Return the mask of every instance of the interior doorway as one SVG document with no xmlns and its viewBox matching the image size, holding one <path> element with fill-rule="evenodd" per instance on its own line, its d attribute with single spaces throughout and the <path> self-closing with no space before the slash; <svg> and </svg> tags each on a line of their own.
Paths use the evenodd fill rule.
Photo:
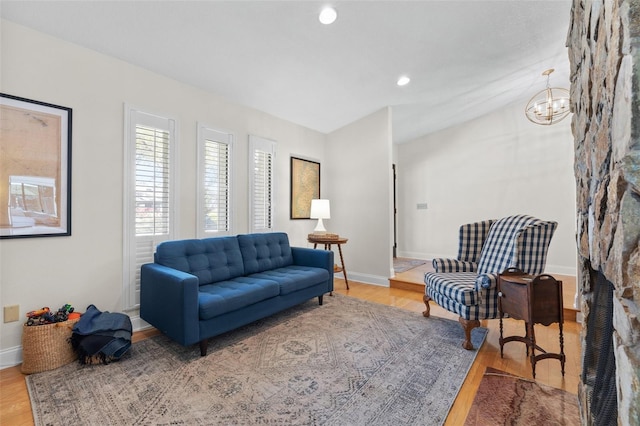
<svg viewBox="0 0 640 426">
<path fill-rule="evenodd" d="M 396 165 L 392 163 L 393 183 L 393 244 L 392 251 L 394 260 L 397 256 L 397 214 L 396 193 L 397 193 L 396 188 L 396 182 L 397 184 L 396 175 Z"/>
</svg>

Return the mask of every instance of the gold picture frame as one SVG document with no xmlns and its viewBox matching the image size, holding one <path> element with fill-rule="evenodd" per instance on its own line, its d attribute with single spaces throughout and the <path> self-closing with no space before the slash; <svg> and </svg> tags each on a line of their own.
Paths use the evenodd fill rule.
<svg viewBox="0 0 640 426">
<path fill-rule="evenodd" d="M 320 163 L 313 161 L 295 157 L 292 156 L 290 166 L 290 186 L 291 190 L 290 195 L 290 219 L 310 219 L 310 210 L 311 200 L 320 198 Z"/>
</svg>

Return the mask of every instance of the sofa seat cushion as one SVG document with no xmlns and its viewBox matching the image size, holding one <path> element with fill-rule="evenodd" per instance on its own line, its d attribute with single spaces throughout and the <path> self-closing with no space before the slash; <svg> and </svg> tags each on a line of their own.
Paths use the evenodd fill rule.
<svg viewBox="0 0 640 426">
<path fill-rule="evenodd" d="M 286 295 L 302 289 L 308 288 L 329 280 L 329 274 L 327 270 L 321 268 L 293 265 L 289 266 L 266 271 L 250 275 L 249 277 L 275 281 L 278 283 L 280 290 L 280 295 Z"/>
<path fill-rule="evenodd" d="M 464 306 L 472 306 L 478 304 L 478 295 L 475 286 L 475 282 L 478 276 L 476 272 L 459 272 L 455 273 L 425 273 L 426 292 L 428 289 L 428 294 L 438 293 Z"/>
<path fill-rule="evenodd" d="M 250 305 L 278 296 L 280 293 L 280 287 L 279 283 L 273 280 L 251 277 L 239 277 L 231 280 L 200 286 L 198 295 L 199 315 L 200 320 L 206 320 L 229 312 L 238 310 Z"/>
</svg>

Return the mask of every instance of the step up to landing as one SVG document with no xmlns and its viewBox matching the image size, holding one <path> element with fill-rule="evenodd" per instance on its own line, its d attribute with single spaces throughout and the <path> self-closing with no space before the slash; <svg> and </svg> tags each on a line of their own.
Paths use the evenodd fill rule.
<svg viewBox="0 0 640 426">
<path fill-rule="evenodd" d="M 406 281 L 393 277 L 389 278 L 390 287 L 393 288 L 417 292 L 423 294 L 425 290 L 425 284 L 423 283 Z M 565 321 L 571 321 L 575 322 L 578 314 L 579 310 L 573 307 L 573 299 L 566 301 L 567 297 L 565 294 L 564 300 L 564 304 L 563 313 Z"/>
</svg>

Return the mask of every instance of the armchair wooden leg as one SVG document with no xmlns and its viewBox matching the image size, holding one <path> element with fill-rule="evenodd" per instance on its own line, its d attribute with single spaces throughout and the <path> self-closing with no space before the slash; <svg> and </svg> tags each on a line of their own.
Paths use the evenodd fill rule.
<svg viewBox="0 0 640 426">
<path fill-rule="evenodd" d="M 471 342 L 471 333 L 472 329 L 480 326 L 480 322 L 477 320 L 469 320 L 459 317 L 459 321 L 462 326 L 464 330 L 465 336 L 465 340 L 462 345 L 464 349 L 470 350 L 474 350 L 473 344 Z"/>
<path fill-rule="evenodd" d="M 199 342 L 201 356 L 206 356 L 207 353 L 208 341 L 207 339 L 204 339 Z"/>
<path fill-rule="evenodd" d="M 426 310 L 422 312 L 424 317 L 429 317 L 430 315 L 430 308 L 429 301 L 432 300 L 430 297 L 425 294 L 423 298 L 423 300 L 426 306 Z"/>
</svg>

